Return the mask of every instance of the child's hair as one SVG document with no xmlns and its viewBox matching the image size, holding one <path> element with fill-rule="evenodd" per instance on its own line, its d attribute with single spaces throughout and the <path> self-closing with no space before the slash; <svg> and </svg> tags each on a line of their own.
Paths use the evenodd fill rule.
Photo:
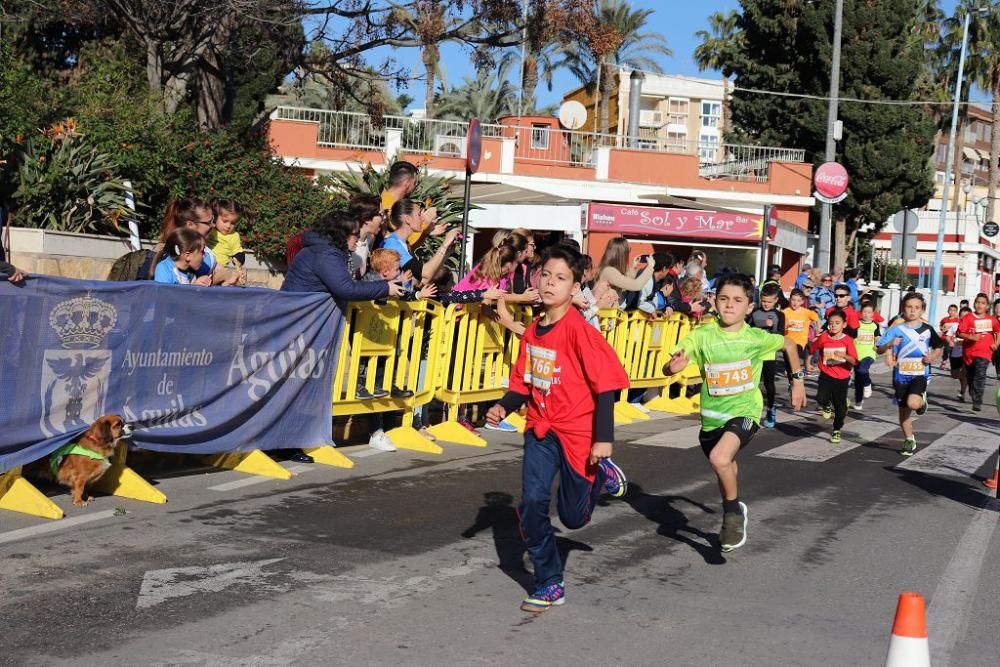
<svg viewBox="0 0 1000 667">
<path fill-rule="evenodd" d="M 411 199 L 400 199 L 394 203 L 390 211 L 390 225 L 393 230 L 399 229 L 402 225 L 404 216 L 412 215 L 416 211 L 420 209 L 420 203 Z"/>
<path fill-rule="evenodd" d="M 958 310 L 958 306 L 955 304 L 951 304 L 948 306 L 948 310 L 954 308 L 957 310 Z"/>
<path fill-rule="evenodd" d="M 556 243 L 570 248 L 576 252 L 581 253 L 581 247 L 578 241 L 572 238 L 564 237 Z M 593 260 L 588 255 L 586 255 L 591 261 L 591 267 Z"/>
<path fill-rule="evenodd" d="M 988 306 L 989 304 L 989 299 L 988 295 L 982 292 L 981 292 L 976 295 L 974 302 L 979 300 L 982 299 L 986 301 Z"/>
<path fill-rule="evenodd" d="M 524 252 L 527 248 L 530 240 L 525 236 L 515 231 L 514 231 L 502 242 L 505 244 L 510 245 L 519 253 Z"/>
<path fill-rule="evenodd" d="M 794 297 L 798 297 L 806 301 L 806 296 L 802 289 L 797 288 L 793 288 L 790 293 L 789 298 L 790 299 Z"/>
<path fill-rule="evenodd" d="M 742 288 L 745 292 L 748 299 L 751 300 L 753 299 L 754 288 L 749 276 L 739 273 L 733 273 L 722 277 L 717 280 L 715 286 L 716 293 L 721 292 L 722 288 L 728 286 L 734 286 Z"/>
<path fill-rule="evenodd" d="M 196 231 L 188 227 L 181 227 L 176 229 L 167 236 L 162 247 L 159 252 L 155 255 L 152 263 L 154 267 L 162 260 L 165 255 L 175 260 L 183 254 L 187 252 L 193 252 L 204 247 L 205 241 L 203 237 Z"/>
<path fill-rule="evenodd" d="M 232 213 L 238 216 L 242 215 L 242 210 L 235 200 L 227 198 L 216 198 L 210 204 L 216 218 L 223 212 Z"/>
<path fill-rule="evenodd" d="M 433 275 L 430 282 L 436 286 L 439 294 L 451 291 L 454 287 L 455 283 L 454 273 L 445 265 L 440 265 Z"/>
<path fill-rule="evenodd" d="M 385 248 L 377 248 L 371 252 L 369 259 L 369 267 L 374 271 L 380 273 L 393 267 L 398 267 L 401 258 L 399 254 L 396 250 Z"/>
<path fill-rule="evenodd" d="M 839 308 L 834 308 L 827 316 L 827 320 L 836 317 L 840 318 L 842 322 L 846 322 L 847 318 L 846 314 L 843 309 Z"/>
<path fill-rule="evenodd" d="M 967 314 L 972 312 L 971 307 L 970 309 L 968 306 L 964 306 L 960 308 L 959 313 L 961 315 Z"/>
<path fill-rule="evenodd" d="M 866 300 L 861 303 L 861 308 L 862 312 L 865 308 L 868 308 L 874 311 L 875 309 L 875 305 L 872 301 Z"/>
<path fill-rule="evenodd" d="M 905 305 L 908 301 L 915 300 L 920 301 L 922 307 L 926 307 L 926 303 L 924 297 L 921 293 L 915 292 L 910 292 L 903 297 L 901 304 Z"/>
<path fill-rule="evenodd" d="M 600 275 L 606 267 L 611 267 L 617 270 L 622 274 L 626 274 L 628 269 L 628 262 L 630 250 L 629 245 L 626 239 L 622 237 L 616 237 L 611 240 L 605 250 L 599 264 L 598 276 Z"/>
<path fill-rule="evenodd" d="M 573 275 L 574 282 L 578 283 L 582 282 L 584 271 L 584 264 L 583 255 L 567 245 L 558 243 L 549 247 L 543 252 L 541 260 L 541 266 L 543 266 L 552 260 L 560 260 L 566 263 Z"/>
<path fill-rule="evenodd" d="M 696 278 L 687 278 L 680 284 L 680 291 L 683 297 L 687 298 L 692 301 L 699 300 L 702 298 L 702 284 L 700 279 Z"/>
<path fill-rule="evenodd" d="M 768 283 L 762 287 L 760 291 L 760 298 L 769 297 L 777 297 L 781 290 L 779 285 L 775 283 Z"/>
<path fill-rule="evenodd" d="M 489 250 L 483 257 L 479 264 L 470 272 L 473 279 L 494 281 L 495 282 L 499 281 L 502 276 L 503 265 L 516 262 L 518 252 L 515 247 L 507 243 L 502 244 Z"/>
<path fill-rule="evenodd" d="M 355 195 L 349 200 L 347 210 L 350 216 L 361 224 L 371 220 L 382 212 L 381 201 L 377 195 L 360 193 Z"/>
<path fill-rule="evenodd" d="M 533 231 L 527 228 L 521 227 L 512 229 L 512 233 L 519 234 L 523 236 L 530 241 L 534 239 L 534 235 Z"/>
</svg>

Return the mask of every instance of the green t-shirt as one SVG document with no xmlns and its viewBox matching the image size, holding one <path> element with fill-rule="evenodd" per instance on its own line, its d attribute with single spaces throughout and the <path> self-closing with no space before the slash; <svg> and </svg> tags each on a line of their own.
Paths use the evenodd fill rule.
<svg viewBox="0 0 1000 667">
<path fill-rule="evenodd" d="M 749 418 L 758 423 L 763 409 L 763 399 L 759 386 L 763 362 L 774 358 L 775 353 L 784 347 L 784 336 L 745 325 L 738 331 L 731 333 L 723 330 L 714 322 L 696 328 L 678 344 L 674 351 L 683 349 L 688 359 L 699 367 L 703 380 L 701 391 L 701 414 L 702 428 L 707 431 L 719 428 L 732 418 Z"/>
<path fill-rule="evenodd" d="M 878 324 L 874 322 L 869 323 L 861 322 L 858 327 L 855 342 L 855 346 L 859 360 L 868 358 L 873 359 L 877 358 L 875 342 L 880 336 L 880 329 Z"/>
</svg>

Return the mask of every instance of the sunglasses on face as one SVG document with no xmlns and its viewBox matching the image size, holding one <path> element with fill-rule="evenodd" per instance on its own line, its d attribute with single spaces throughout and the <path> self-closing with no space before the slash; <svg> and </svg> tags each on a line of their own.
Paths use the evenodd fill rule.
<svg viewBox="0 0 1000 667">
<path fill-rule="evenodd" d="M 847 298 L 851 295 L 847 294 L 836 294 L 836 297 L 839 298 Z"/>
</svg>

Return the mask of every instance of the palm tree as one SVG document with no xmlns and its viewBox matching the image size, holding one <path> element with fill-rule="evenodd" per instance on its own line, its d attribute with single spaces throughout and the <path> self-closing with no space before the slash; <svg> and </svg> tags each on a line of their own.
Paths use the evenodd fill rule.
<svg viewBox="0 0 1000 667">
<path fill-rule="evenodd" d="M 664 72 L 655 56 L 669 57 L 673 55 L 662 34 L 644 31 L 650 16 L 655 12 L 651 9 L 633 9 L 628 0 L 601 0 L 594 16 L 593 24 L 586 32 L 584 43 L 569 44 L 562 48 L 564 59 L 560 64 L 566 66 L 582 84 L 591 89 L 596 88 L 600 95 L 600 127 L 603 132 L 608 130 L 609 99 L 616 83 L 615 78 L 620 68 L 625 67 L 657 73 Z"/>
<path fill-rule="evenodd" d="M 496 71 L 483 67 L 477 70 L 475 79 L 465 77 L 462 85 L 440 96 L 438 110 L 440 118 L 466 121 L 474 117 L 485 123 L 493 123 L 500 118 L 515 113 L 516 89 L 509 79 L 511 63 L 504 61 Z"/>
<path fill-rule="evenodd" d="M 728 85 L 730 77 L 735 73 L 736 59 L 742 50 L 743 34 L 738 27 L 739 15 L 736 10 L 731 10 L 727 15 L 717 11 L 708 17 L 710 31 L 700 30 L 694 34 L 701 42 L 694 50 L 694 57 L 700 71 L 708 69 L 720 71 L 723 75 L 722 126 L 729 132 L 729 108 Z"/>
<path fill-rule="evenodd" d="M 443 34 L 450 28 L 454 18 L 446 19 L 446 8 L 441 0 L 423 0 L 413 4 L 413 12 L 397 5 L 394 10 L 394 19 L 409 27 L 420 42 L 421 58 L 425 76 L 425 114 L 428 119 L 433 118 L 434 93 L 436 80 L 440 71 L 440 46 Z"/>
<path fill-rule="evenodd" d="M 975 12 L 973 20 L 970 24 L 970 42 L 969 46 L 970 58 L 970 79 L 981 88 L 991 93 L 991 138 L 988 193 L 986 219 L 992 221 L 996 221 L 997 192 L 1000 187 L 1000 6 L 994 3 L 985 17 Z M 974 12 L 979 4 L 967 1 L 962 9 Z"/>
<path fill-rule="evenodd" d="M 943 92 L 946 100 L 951 100 L 958 72 L 964 20 L 966 7 L 959 5 L 954 16 L 945 20 L 940 42 L 938 59 L 939 73 L 938 78 L 946 88 Z M 951 210 L 959 210 L 961 189 L 958 185 L 960 181 L 965 128 L 968 118 L 968 105 L 972 85 L 976 77 L 975 73 L 982 70 L 982 66 L 972 49 L 968 49 L 966 57 L 963 85 L 960 95 L 960 101 L 952 168 L 955 186 Z M 946 115 L 942 117 L 942 127 L 950 127 L 950 117 Z M 970 27 L 970 44 L 973 44 L 974 23 Z M 941 202 L 944 207 L 948 208 L 948 202 Z"/>
</svg>

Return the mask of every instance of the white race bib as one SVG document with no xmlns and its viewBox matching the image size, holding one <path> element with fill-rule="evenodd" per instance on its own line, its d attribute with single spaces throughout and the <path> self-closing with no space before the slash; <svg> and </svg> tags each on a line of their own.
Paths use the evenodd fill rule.
<svg viewBox="0 0 1000 667">
<path fill-rule="evenodd" d="M 991 319 L 987 318 L 983 319 L 975 319 L 975 333 L 980 334 L 987 333 L 991 333 L 993 329 L 993 324 Z"/>
<path fill-rule="evenodd" d="M 706 378 L 710 396 L 727 396 L 737 394 L 757 389 L 753 378 L 751 361 L 747 359 L 724 363 L 706 364 Z"/>
<path fill-rule="evenodd" d="M 897 361 L 897 367 L 899 375 L 910 376 L 924 375 L 925 371 L 925 366 L 923 360 L 920 358 L 904 358 Z"/>
<path fill-rule="evenodd" d="M 823 347 L 823 360 L 825 365 L 836 365 L 844 363 L 846 361 L 847 347 Z"/>
<path fill-rule="evenodd" d="M 859 331 L 857 337 L 857 343 L 861 345 L 871 346 L 874 345 L 875 340 L 875 336 L 874 332 L 870 331 Z"/>
</svg>

